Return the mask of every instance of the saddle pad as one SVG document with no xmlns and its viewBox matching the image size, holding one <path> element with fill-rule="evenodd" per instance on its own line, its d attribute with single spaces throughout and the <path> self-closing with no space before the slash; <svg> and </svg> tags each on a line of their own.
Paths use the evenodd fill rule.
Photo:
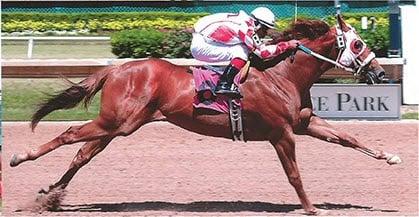
<svg viewBox="0 0 419 217">
<path fill-rule="evenodd" d="M 228 102 L 229 98 L 223 95 L 215 95 L 215 89 L 217 84 L 220 79 L 220 74 L 211 70 L 205 68 L 201 68 L 191 67 L 193 74 L 195 86 L 196 94 L 194 97 L 193 106 L 196 108 L 203 108 L 217 111 L 223 113 L 229 113 L 229 104 Z M 234 82 L 237 87 L 238 83 L 239 85 L 240 73 L 235 77 Z M 232 102 L 241 107 L 241 103 L 240 99 L 234 99 Z"/>
</svg>

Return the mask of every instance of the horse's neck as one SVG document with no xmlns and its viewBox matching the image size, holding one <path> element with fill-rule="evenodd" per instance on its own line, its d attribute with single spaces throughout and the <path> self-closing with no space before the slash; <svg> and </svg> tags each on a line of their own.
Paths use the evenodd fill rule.
<svg viewBox="0 0 419 217">
<path fill-rule="evenodd" d="M 293 63 L 289 60 L 285 61 L 269 70 L 271 76 L 275 77 L 279 76 L 283 78 L 284 77 L 290 81 L 295 84 L 300 93 L 304 93 L 310 89 L 314 82 L 318 80 L 322 74 L 333 66 L 332 64 L 320 60 L 312 56 L 310 56 L 302 52 L 298 52 L 295 57 L 295 62 Z M 306 41 L 302 40 L 303 44 L 315 52 L 332 59 L 336 59 L 337 53 L 334 48 L 335 42 L 336 41 L 334 33 L 330 30 L 326 35 L 320 38 L 313 41 Z"/>
</svg>

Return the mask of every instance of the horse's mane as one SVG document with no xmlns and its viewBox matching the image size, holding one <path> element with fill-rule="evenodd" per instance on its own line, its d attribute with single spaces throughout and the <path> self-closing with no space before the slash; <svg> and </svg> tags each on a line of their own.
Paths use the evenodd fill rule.
<svg viewBox="0 0 419 217">
<path fill-rule="evenodd" d="M 324 21 L 316 20 L 299 19 L 292 23 L 290 28 L 282 32 L 274 31 L 270 31 L 268 34 L 273 40 L 268 43 L 271 44 L 275 44 L 282 41 L 288 41 L 294 39 L 299 40 L 305 38 L 310 40 L 314 40 L 323 36 L 330 30 L 330 26 L 326 23 Z M 288 51 L 270 60 L 266 61 L 262 60 L 254 54 L 250 55 L 251 62 L 251 66 L 256 68 L 261 71 L 274 66 L 286 58 L 290 55 L 292 51 Z"/>
<path fill-rule="evenodd" d="M 282 32 L 271 32 L 270 35 L 273 40 L 273 44 L 282 41 L 287 41 L 293 39 L 299 40 L 305 38 L 312 40 L 316 39 L 326 34 L 330 30 L 330 26 L 326 22 L 319 20 L 298 19 L 291 24 L 290 28 Z"/>
</svg>

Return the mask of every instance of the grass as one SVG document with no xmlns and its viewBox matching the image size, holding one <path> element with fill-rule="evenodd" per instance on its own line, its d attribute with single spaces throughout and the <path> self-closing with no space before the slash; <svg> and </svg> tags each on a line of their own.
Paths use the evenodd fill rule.
<svg viewBox="0 0 419 217">
<path fill-rule="evenodd" d="M 409 113 L 402 114 L 402 119 L 412 119 L 419 120 L 419 113 L 417 112 L 407 112 Z"/>
<path fill-rule="evenodd" d="M 37 108 L 37 105 L 44 99 L 48 98 L 48 94 L 53 94 L 68 87 L 68 83 L 61 79 L 2 79 L 2 111 L 3 115 L 2 119 L 5 121 L 26 121 L 31 120 L 31 117 Z M 97 93 L 88 111 L 81 105 L 75 108 L 68 110 L 62 110 L 54 111 L 42 120 L 90 120 L 95 118 L 99 111 L 99 107 L 100 93 Z M 73 83 L 81 80 L 79 79 L 72 79 Z"/>
<path fill-rule="evenodd" d="M 34 44 L 32 58 L 76 58 L 116 58 L 116 56 L 112 54 L 111 50 L 111 46 L 109 42 L 85 42 L 63 41 L 36 41 L 35 39 Z M 27 58 L 27 41 L 2 41 L 2 58 Z"/>
</svg>

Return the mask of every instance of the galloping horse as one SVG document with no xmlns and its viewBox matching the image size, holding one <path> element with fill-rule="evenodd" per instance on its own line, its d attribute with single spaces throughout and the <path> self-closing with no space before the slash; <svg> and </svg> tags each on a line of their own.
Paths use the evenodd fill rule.
<svg viewBox="0 0 419 217">
<path fill-rule="evenodd" d="M 54 110 L 73 108 L 84 100 L 86 107 L 97 91 L 102 90 L 100 115 L 95 119 L 81 126 L 73 126 L 51 141 L 25 153 L 13 155 L 9 165 L 13 167 L 30 160 L 34 160 L 50 152 L 63 145 L 85 142 L 74 158 L 69 168 L 59 181 L 49 187 L 48 193 L 55 189 L 64 189 L 79 169 L 88 163 L 92 158 L 105 149 L 116 136 L 128 136 L 146 123 L 165 120 L 190 131 L 209 136 L 231 138 L 228 114 L 208 112 L 193 108 L 192 104 L 195 93 L 192 74 L 188 73 L 188 68 L 172 64 L 164 60 L 151 58 L 146 60 L 134 61 L 110 68 L 92 75 L 49 99 L 44 102 L 32 117 L 32 130 L 42 118 Z M 246 83 L 241 84 L 240 91 L 244 96 L 242 100 L 245 135 L 249 141 L 269 141 L 275 149 L 290 183 L 295 189 L 306 213 L 317 214 L 317 210 L 306 196 L 296 162 L 294 134 L 304 134 L 333 143 L 352 148 L 377 159 L 387 160 L 389 164 L 399 163 L 400 159 L 396 156 L 382 151 L 370 149 L 353 137 L 344 132 L 338 131 L 321 118 L 313 114 L 310 96 L 310 89 L 313 84 L 324 72 L 334 66 L 330 63 L 322 61 L 302 52 L 297 52 L 293 63 L 289 58 L 263 71 L 251 67 Z M 364 73 L 372 73 L 375 82 L 379 82 L 384 71 L 360 37 L 339 15 L 337 19 L 339 25 L 331 27 L 321 21 L 310 20 L 295 22 L 291 29 L 285 32 L 284 36 L 300 39 L 301 43 L 315 52 L 343 63 L 350 61 L 347 66 L 355 70 L 360 69 Z M 337 38 L 339 34 L 343 35 L 346 46 L 339 52 Z"/>
</svg>

